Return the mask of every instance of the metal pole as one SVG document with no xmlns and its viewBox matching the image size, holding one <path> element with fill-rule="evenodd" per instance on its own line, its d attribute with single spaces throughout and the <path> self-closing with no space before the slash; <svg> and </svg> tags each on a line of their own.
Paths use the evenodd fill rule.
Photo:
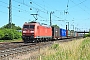
<svg viewBox="0 0 90 60">
<path fill-rule="evenodd" d="M 65 22 L 68 23 L 68 31 L 69 29 L 69 22 Z"/>
<path fill-rule="evenodd" d="M 74 29 L 74 24 L 73 26 L 73 31 Z"/>
<path fill-rule="evenodd" d="M 50 12 L 50 27 L 52 25 L 51 20 L 51 13 L 53 12 Z"/>
<path fill-rule="evenodd" d="M 85 29 L 84 31 L 84 39 L 85 37 Z"/>
<path fill-rule="evenodd" d="M 69 21 L 68 23 L 68 31 L 69 29 Z"/>
<path fill-rule="evenodd" d="M 78 32 L 78 27 L 77 30 Z"/>
<path fill-rule="evenodd" d="M 9 28 L 13 27 L 11 26 L 12 24 L 12 9 L 11 4 L 11 0 L 9 0 Z"/>
<path fill-rule="evenodd" d="M 66 34 L 67 38 L 68 36 L 67 33 L 68 35 L 67 25 L 66 26 Z"/>
<path fill-rule="evenodd" d="M 51 11 L 50 14 L 50 26 L 52 26 L 51 15 L 51 14 L 55 13 Z"/>
</svg>

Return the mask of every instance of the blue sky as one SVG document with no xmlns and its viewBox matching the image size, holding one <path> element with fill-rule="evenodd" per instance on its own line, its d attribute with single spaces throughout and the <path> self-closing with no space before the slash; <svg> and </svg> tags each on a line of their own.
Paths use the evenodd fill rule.
<svg viewBox="0 0 90 60">
<path fill-rule="evenodd" d="M 76 30 L 75 28 L 78 28 L 78 30 L 83 30 L 81 31 L 86 30 L 87 32 L 90 28 L 90 8 L 89 3 L 90 5 L 90 0 L 12 0 L 12 23 L 14 23 L 18 26 L 22 27 L 25 21 L 26 22 L 35 20 L 33 16 L 30 14 L 38 14 L 37 18 L 38 18 L 37 22 L 49 24 L 48 25 L 50 25 L 49 23 L 50 17 L 50 12 L 54 12 L 51 16 L 53 26 L 55 24 L 56 24 L 60 27 L 65 29 L 65 25 L 68 24 L 65 22 L 69 22 L 69 26 L 70 30 L 73 29 L 73 26 L 71 25 L 74 25 L 74 28 Z M 1 27 L 6 24 L 7 24 L 9 19 L 8 14 L 9 16 L 8 12 L 9 0 L 0 0 L 0 27 Z M 68 14 L 67 14 L 63 12 L 68 12 Z M 32 4 L 30 3 L 31 1 L 32 3 Z M 31 8 L 32 10 L 29 9 Z M 68 4 L 68 8 L 67 6 Z"/>
</svg>

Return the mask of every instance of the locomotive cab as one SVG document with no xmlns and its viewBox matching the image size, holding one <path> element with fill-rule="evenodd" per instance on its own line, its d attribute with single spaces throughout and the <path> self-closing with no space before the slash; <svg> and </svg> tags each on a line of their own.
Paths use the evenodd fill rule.
<svg viewBox="0 0 90 60">
<path fill-rule="evenodd" d="M 35 29 L 39 26 L 37 25 L 40 25 L 35 22 L 28 22 L 30 23 L 26 23 L 23 25 L 22 34 L 22 38 L 24 42 L 30 42 L 34 40 L 35 36 L 35 32 L 36 30 Z"/>
</svg>

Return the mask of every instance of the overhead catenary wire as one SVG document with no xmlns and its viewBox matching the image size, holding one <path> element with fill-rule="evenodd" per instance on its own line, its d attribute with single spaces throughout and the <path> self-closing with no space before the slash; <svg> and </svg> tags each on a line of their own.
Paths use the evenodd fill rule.
<svg viewBox="0 0 90 60">
<path fill-rule="evenodd" d="M 8 3 L 1 1 L 0 2 L 1 2 L 5 4 L 9 4 Z"/>
<path fill-rule="evenodd" d="M 22 4 L 23 4 L 23 3 L 16 1 L 15 2 Z M 25 6 L 29 7 L 29 5 L 27 5 L 24 3 Z M 38 16 L 42 18 L 42 16 L 38 15 Z M 36 9 L 36 8 L 35 7 L 35 9 Z M 38 10 L 39 10 L 39 9 L 38 8 Z M 40 11 L 41 11 L 41 10 L 40 9 Z M 44 11 L 44 13 L 45 13 L 45 12 Z"/>
<path fill-rule="evenodd" d="M 32 0 L 32 2 L 44 10 L 47 11 L 47 15 L 49 11 L 47 10 L 43 7 L 41 7 L 43 6 L 38 4 Z M 61 18 L 59 17 L 54 14 L 54 16 L 57 18 Z M 54 12 L 57 11 L 56 9 Z M 45 3 L 46 3 L 46 2 L 45 1 Z M 50 7 L 49 6 L 49 8 L 50 8 Z"/>
<path fill-rule="evenodd" d="M 0 6 L 4 8 L 8 8 L 8 7 L 0 4 Z M 8 14 L 8 13 L 4 11 L 0 11 L 1 13 Z M 0 1 L 2 3 L 6 4 L 6 5 L 8 4 L 2 1 Z"/>
<path fill-rule="evenodd" d="M 7 12 L 1 11 L 0 10 L 1 13 L 8 14 Z"/>
<path fill-rule="evenodd" d="M 23 17 L 13 14 L 13 16 L 15 16 L 19 18 L 26 19 L 28 18 Z M 0 10 L 1 13 L 8 14 L 7 12 L 1 11 Z"/>
<path fill-rule="evenodd" d="M 45 18 L 41 16 L 38 14 L 39 17 L 45 19 Z"/>
<path fill-rule="evenodd" d="M 81 4 L 86 8 L 89 10 L 90 10 L 90 8 L 85 5 L 84 2 L 88 1 L 86 0 L 84 0 Z M 79 0 L 80 2 L 82 1 L 80 0 Z"/>
<path fill-rule="evenodd" d="M 49 11 L 45 9 L 45 8 L 33 1 L 32 2 L 44 10 L 48 12 Z"/>
<path fill-rule="evenodd" d="M 21 4 L 22 4 L 26 6 L 31 7 L 39 11 L 40 12 L 42 12 L 48 14 L 48 10 L 47 10 L 35 2 L 33 1 L 31 2 L 37 5 L 41 8 L 43 9 L 42 11 L 41 9 L 31 6 L 30 6 L 24 3 L 24 4 L 15 0 L 14 1 Z M 57 18 L 61 18 L 59 17 L 55 15 L 53 15 Z M 46 11 L 43 11 L 44 9 Z M 30 0 L 30 1 L 31 1 L 32 0 Z"/>
<path fill-rule="evenodd" d="M 54 11 L 59 11 L 59 12 L 64 10 L 58 10 L 54 8 L 52 5 L 49 4 L 43 0 L 42 0 L 45 4 L 48 5 L 48 6 L 46 6 L 48 10 L 48 8 L 51 8 L 52 10 L 54 10 Z M 49 7 L 48 7 L 49 6 Z"/>
<path fill-rule="evenodd" d="M 38 4 L 33 1 L 32 2 L 41 8 L 47 11 L 48 13 L 48 10 L 47 10 Z M 61 18 L 59 17 L 55 15 L 53 15 L 57 18 Z M 39 17 L 43 18 L 40 16 L 39 16 Z"/>
<path fill-rule="evenodd" d="M 29 13 L 29 11 L 22 9 L 13 5 L 11 6 L 14 7 L 13 10 L 18 10 L 23 11 Z M 8 8 L 7 6 L 1 5 L 0 4 L 1 7 Z M 1 1 L 0 2 L 5 4 L 8 5 L 8 3 Z"/>
<path fill-rule="evenodd" d="M 27 11 L 17 7 L 12 5 L 12 7 L 22 10 L 26 12 L 27 12 Z M 0 2 L 5 4 L 8 5 L 8 3 L 1 1 Z M 7 6 L 1 5 L 0 6 L 6 7 L 9 8 Z"/>
<path fill-rule="evenodd" d="M 2 5 L 5 4 L 7 5 L 9 4 L 3 1 L 0 1 L 0 2 L 4 4 L 1 5 L 0 6 L 7 9 L 9 7 L 7 6 Z M 20 15 L 13 14 L 13 16 L 15 16 L 19 18 L 26 19 L 27 19 L 27 18 L 19 16 Z M 21 9 L 17 7 L 12 5 L 14 7 L 13 10 L 14 10 L 17 11 L 15 10 Z M 1 13 L 8 14 L 8 12 L 0 11 Z M 26 12 L 26 11 L 22 9 L 22 10 Z M 16 8 L 18 9 L 15 9 Z M 28 12 L 28 11 L 27 10 L 27 12 Z"/>
<path fill-rule="evenodd" d="M 76 5 L 69 7 L 69 9 L 73 8 L 85 2 L 87 0 L 81 1 L 81 2 L 76 4 L 74 1 L 70 0 L 70 1 Z"/>
<path fill-rule="evenodd" d="M 41 9 L 28 5 L 24 3 L 24 4 L 21 2 L 14 0 L 12 1 L 14 1 L 21 4 L 30 8 L 31 7 L 36 10 L 38 9 L 40 11 L 44 13 L 48 13 L 46 12 L 41 10 Z"/>
<path fill-rule="evenodd" d="M 70 0 L 69 3 L 70 1 L 73 2 L 75 5 L 71 7 L 68 7 L 68 9 L 70 9 L 78 6 L 79 8 L 82 9 L 84 12 L 86 12 L 87 14 L 90 14 L 88 11 L 86 11 L 86 9 L 83 8 L 78 5 L 84 5 L 89 10 L 89 8 L 83 4 L 88 0 L 83 0 L 83 1 L 81 1 L 79 3 L 76 4 L 74 1 Z M 69 14 L 71 17 L 72 15 Z M 83 19 L 83 20 L 86 20 L 86 19 Z M 79 18 L 78 20 L 80 20 Z M 87 19 L 89 19 L 87 18 Z"/>
<path fill-rule="evenodd" d="M 79 4 L 76 4 L 74 1 L 70 0 L 72 2 L 76 5 L 74 6 L 77 6 L 85 12 L 90 15 L 90 13 L 86 11 L 86 10 L 79 6 L 81 3 L 85 2 L 87 0 L 83 0 L 85 1 L 79 3 Z"/>
</svg>

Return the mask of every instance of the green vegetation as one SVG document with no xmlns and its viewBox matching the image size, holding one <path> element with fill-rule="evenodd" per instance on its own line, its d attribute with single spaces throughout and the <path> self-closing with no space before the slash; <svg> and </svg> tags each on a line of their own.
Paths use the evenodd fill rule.
<svg viewBox="0 0 90 60">
<path fill-rule="evenodd" d="M 16 25 L 12 23 L 12 28 L 10 30 L 9 25 L 10 24 L 7 24 L 1 27 L 0 30 L 0 41 L 7 40 L 12 40 L 21 38 L 21 32 L 19 32 L 17 31 L 22 29 L 18 26 L 14 26 Z"/>
<path fill-rule="evenodd" d="M 90 32 L 87 34 L 85 34 L 85 37 L 90 37 Z"/>
<path fill-rule="evenodd" d="M 21 29 L 19 26 L 15 26 L 15 24 L 13 22 L 11 25 L 12 29 L 18 30 L 22 30 Z M 6 29 L 4 28 L 9 29 L 9 24 L 5 24 L 7 25 L 2 26 L 0 29 Z"/>
<path fill-rule="evenodd" d="M 51 47 L 51 49 L 57 49 L 59 46 L 59 44 L 53 44 Z"/>
<path fill-rule="evenodd" d="M 51 26 L 59 28 L 59 26 L 57 25 L 53 25 Z"/>
<path fill-rule="evenodd" d="M 80 46 L 79 50 L 81 54 L 80 54 L 79 58 L 82 60 L 90 60 L 90 38 L 86 38 L 83 42 L 82 40 L 82 44 Z"/>
<path fill-rule="evenodd" d="M 22 39 L 20 37 L 19 39 L 7 40 L 0 40 L 1 44 L 3 42 L 22 42 Z"/>
<path fill-rule="evenodd" d="M 11 40 L 21 38 L 21 32 L 16 31 L 18 30 L 10 29 L 0 29 L 0 40 Z"/>
<path fill-rule="evenodd" d="M 57 44 L 58 43 L 53 44 L 50 48 L 48 48 L 41 53 L 41 60 L 90 60 L 90 38 L 84 38 L 86 39 L 77 40 L 73 40 L 75 41 L 68 42 Z"/>
</svg>

